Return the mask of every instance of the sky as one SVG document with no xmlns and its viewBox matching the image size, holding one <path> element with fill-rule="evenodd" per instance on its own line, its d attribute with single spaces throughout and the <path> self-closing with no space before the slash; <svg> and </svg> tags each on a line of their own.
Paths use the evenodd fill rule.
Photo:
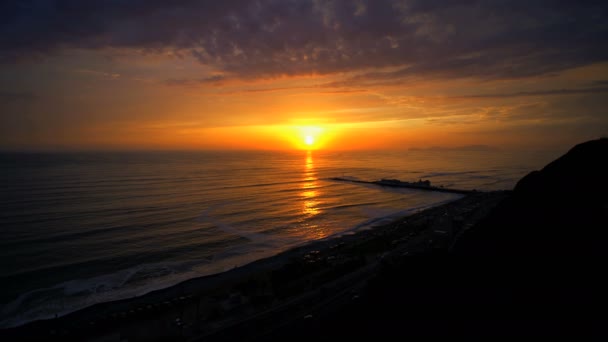
<svg viewBox="0 0 608 342">
<path fill-rule="evenodd" d="M 27 0 L 0 2 L 0 150 L 17 150 L 326 149 L 403 149 L 436 146 L 453 147 L 475 145 L 518 147 L 565 147 L 608 134 L 608 1 L 517 1 L 357 0 L 352 1 L 290 0 L 249 1 L 65 0 Z"/>
</svg>

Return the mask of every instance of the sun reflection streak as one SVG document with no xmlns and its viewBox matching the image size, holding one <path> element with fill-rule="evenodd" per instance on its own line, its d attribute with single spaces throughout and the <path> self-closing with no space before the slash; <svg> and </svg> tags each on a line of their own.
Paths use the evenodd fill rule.
<svg viewBox="0 0 608 342">
<path fill-rule="evenodd" d="M 305 167 L 305 177 L 304 182 L 302 186 L 303 192 L 302 190 L 301 195 L 304 199 L 304 204 L 303 213 L 309 216 L 314 216 L 319 214 L 318 203 L 316 197 L 318 196 L 316 188 L 317 188 L 317 181 L 316 174 L 314 168 L 314 164 L 311 151 L 307 152 Z"/>
<path fill-rule="evenodd" d="M 308 219 L 312 218 L 321 213 L 321 209 L 319 207 L 320 201 L 318 200 L 320 193 L 318 189 L 318 179 L 316 175 L 315 167 L 311 150 L 307 151 L 304 174 L 304 181 L 302 184 L 302 191 L 300 195 L 303 199 L 303 207 L 302 212 Z M 320 239 L 329 235 L 328 229 L 311 222 L 304 223 L 305 233 L 315 239 Z"/>
</svg>

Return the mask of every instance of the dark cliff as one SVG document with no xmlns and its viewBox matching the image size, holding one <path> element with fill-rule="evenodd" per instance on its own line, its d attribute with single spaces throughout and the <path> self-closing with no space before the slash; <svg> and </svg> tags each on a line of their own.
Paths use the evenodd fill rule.
<svg viewBox="0 0 608 342">
<path fill-rule="evenodd" d="M 608 140 L 604 138 L 583 143 L 576 146 L 563 156 L 552 162 L 541 170 L 530 173 L 518 182 L 511 197 L 502 203 L 484 220 L 464 234 L 460 240 L 456 242 L 454 249 L 455 255 L 491 256 L 517 258 L 570 256 L 575 257 L 608 255 Z"/>
</svg>

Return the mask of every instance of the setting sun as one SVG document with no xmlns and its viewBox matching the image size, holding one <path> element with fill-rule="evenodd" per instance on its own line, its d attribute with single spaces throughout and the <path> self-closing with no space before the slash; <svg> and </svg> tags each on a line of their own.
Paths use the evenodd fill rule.
<svg viewBox="0 0 608 342">
<path fill-rule="evenodd" d="M 320 127 L 314 126 L 303 126 L 298 128 L 299 132 L 298 133 L 300 141 L 298 144 L 300 148 L 309 149 L 317 149 L 321 147 L 322 143 L 322 134 L 324 131 Z"/>
<path fill-rule="evenodd" d="M 305 138 L 305 144 L 309 146 L 312 146 L 314 143 L 314 137 L 309 135 L 308 134 Z"/>
</svg>

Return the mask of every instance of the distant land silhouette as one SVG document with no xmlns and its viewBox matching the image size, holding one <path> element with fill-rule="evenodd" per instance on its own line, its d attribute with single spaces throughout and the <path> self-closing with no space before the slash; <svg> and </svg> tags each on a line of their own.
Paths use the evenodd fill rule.
<svg viewBox="0 0 608 342">
<path fill-rule="evenodd" d="M 420 147 L 414 147 L 408 149 L 411 151 L 498 151 L 501 149 L 495 146 L 485 145 L 467 145 L 465 146 L 450 147 L 442 146 Z"/>
</svg>

